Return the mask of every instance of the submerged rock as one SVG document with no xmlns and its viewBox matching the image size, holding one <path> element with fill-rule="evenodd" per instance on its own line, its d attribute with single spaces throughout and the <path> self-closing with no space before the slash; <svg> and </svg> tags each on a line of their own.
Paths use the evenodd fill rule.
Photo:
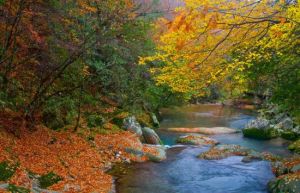
<svg viewBox="0 0 300 193">
<path fill-rule="evenodd" d="M 141 126 L 136 119 L 136 117 L 135 116 L 131 116 L 126 118 L 125 118 L 123 122 L 123 127 L 121 127 L 125 130 L 127 130 L 138 135 L 138 136 L 142 136 L 142 128 Z"/>
<path fill-rule="evenodd" d="M 210 135 L 219 134 L 230 134 L 239 132 L 240 131 L 231 128 L 223 127 L 213 127 L 209 128 L 203 127 L 200 127 L 196 128 L 168 128 L 165 130 L 173 132 L 191 133 L 197 133 Z"/>
<path fill-rule="evenodd" d="M 201 145 L 199 146 L 208 145 L 215 145 L 219 143 L 217 140 L 207 137 L 198 135 L 197 135 L 185 135 L 187 136 L 182 136 L 177 139 L 176 142 L 181 144 L 192 145 Z"/>
<path fill-rule="evenodd" d="M 152 144 L 157 145 L 161 144 L 161 141 L 159 137 L 156 132 L 152 129 L 147 127 L 143 127 L 145 128 L 142 128 L 143 137 L 146 143 L 148 144 Z"/>
</svg>

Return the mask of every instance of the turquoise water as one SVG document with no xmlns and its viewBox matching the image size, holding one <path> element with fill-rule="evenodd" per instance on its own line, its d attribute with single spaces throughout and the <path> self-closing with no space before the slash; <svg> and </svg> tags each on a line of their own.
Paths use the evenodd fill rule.
<svg viewBox="0 0 300 193">
<path fill-rule="evenodd" d="M 163 128 L 174 127 L 215 127 L 222 126 L 240 129 L 249 121 L 255 118 L 256 114 L 254 112 L 216 105 L 199 105 L 186 107 L 167 109 L 162 110 L 163 119 L 160 129 L 158 133 L 165 144 L 171 146 L 167 152 L 168 157 L 166 161 L 159 163 L 142 163 L 133 165 L 127 174 L 117 180 L 117 192 L 122 193 L 266 193 L 267 182 L 275 177 L 271 171 L 270 163 L 265 161 L 260 161 L 249 163 L 245 163 L 241 162 L 242 157 L 234 156 L 220 160 L 202 160 L 197 158 L 197 155 L 208 150 L 208 147 L 199 147 L 187 146 L 179 147 L 173 146 L 177 137 L 186 134 L 180 133 L 163 132 Z M 210 136 L 222 143 L 231 144 L 238 144 L 255 149 L 259 151 L 268 151 L 285 156 L 291 155 L 286 149 L 287 141 L 280 139 L 265 141 L 244 138 L 240 132 L 236 134 L 220 135 Z"/>
</svg>

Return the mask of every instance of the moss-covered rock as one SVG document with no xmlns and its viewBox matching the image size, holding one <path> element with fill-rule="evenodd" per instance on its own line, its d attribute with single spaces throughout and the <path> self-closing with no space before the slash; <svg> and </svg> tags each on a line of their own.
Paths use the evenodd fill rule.
<svg viewBox="0 0 300 193">
<path fill-rule="evenodd" d="M 287 132 L 283 132 L 281 135 L 282 138 L 289 140 L 295 140 L 299 138 L 298 134 L 295 133 L 291 131 L 285 131 Z"/>
<path fill-rule="evenodd" d="M 16 170 L 16 166 L 15 165 L 11 165 L 7 162 L 1 162 L 0 165 L 0 181 L 8 181 L 14 174 Z"/>
<path fill-rule="evenodd" d="M 147 144 L 151 144 L 158 145 L 162 144 L 162 143 L 157 133 L 152 129 L 147 127 L 143 127 L 142 130 L 143 134 L 143 138 Z"/>
<path fill-rule="evenodd" d="M 125 117 L 126 118 L 130 116 L 131 115 L 127 112 L 120 112 L 120 113 L 113 117 L 113 120 L 112 118 L 111 123 L 116 125 L 121 128 L 123 125 Z"/>
<path fill-rule="evenodd" d="M 247 137 L 252 138 L 265 140 L 274 138 L 278 136 L 277 132 L 273 129 L 269 128 L 271 129 L 266 129 L 250 128 L 245 128 L 247 129 L 243 129 L 243 133 L 244 137 Z"/>
<path fill-rule="evenodd" d="M 57 183 L 62 180 L 62 178 L 56 174 L 52 172 L 49 173 L 44 175 L 43 175 L 38 178 L 39 182 L 41 188 L 45 189 Z"/>
<path fill-rule="evenodd" d="M 268 189 L 270 193 L 299 193 L 300 191 L 300 178 L 298 174 L 288 174 L 272 180 L 268 183 Z"/>
<path fill-rule="evenodd" d="M 153 123 L 151 115 L 150 115 L 147 113 L 140 113 L 136 115 L 136 118 L 138 122 L 139 122 L 142 127 L 150 127 L 154 126 Z"/>
<path fill-rule="evenodd" d="M 295 152 L 296 153 L 300 154 L 300 139 L 294 142 L 288 146 L 288 149 Z"/>
<path fill-rule="evenodd" d="M 23 187 L 17 186 L 13 184 L 9 184 L 8 188 L 6 189 L 12 193 L 30 193 L 30 190 Z"/>
</svg>

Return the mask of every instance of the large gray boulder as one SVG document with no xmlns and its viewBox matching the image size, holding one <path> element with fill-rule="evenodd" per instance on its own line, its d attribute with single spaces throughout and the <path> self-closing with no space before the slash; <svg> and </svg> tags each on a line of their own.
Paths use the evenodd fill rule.
<svg viewBox="0 0 300 193">
<path fill-rule="evenodd" d="M 266 119 L 261 118 L 257 118 L 259 119 L 252 120 L 249 122 L 247 124 L 245 128 L 247 129 L 252 128 L 262 129 L 269 128 L 270 126 L 270 121 Z"/>
<path fill-rule="evenodd" d="M 156 132 L 152 129 L 147 127 L 143 127 L 145 128 L 142 128 L 142 133 L 145 143 L 150 144 L 157 145 L 161 144 L 161 141 L 159 137 Z"/>
<path fill-rule="evenodd" d="M 141 126 L 136 119 L 136 117 L 135 116 L 132 116 L 125 118 L 123 122 L 123 127 L 121 127 L 125 130 L 127 130 L 133 133 L 134 133 L 139 136 L 142 136 L 143 132 L 142 134 L 142 128 Z"/>
<path fill-rule="evenodd" d="M 293 128 L 293 122 L 291 118 L 287 117 L 281 120 L 280 121 L 280 122 L 275 125 L 274 128 L 280 130 L 292 130 Z"/>
</svg>

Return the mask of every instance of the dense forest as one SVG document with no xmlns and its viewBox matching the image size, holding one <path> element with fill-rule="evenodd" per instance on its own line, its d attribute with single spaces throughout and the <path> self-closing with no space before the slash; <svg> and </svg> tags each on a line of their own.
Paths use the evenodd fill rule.
<svg viewBox="0 0 300 193">
<path fill-rule="evenodd" d="M 123 139 L 128 137 L 127 133 L 123 134 L 122 125 L 124 118 L 134 115 L 142 126 L 155 127 L 160 108 L 188 104 L 195 101 L 217 102 L 236 101 L 242 99 L 259 99 L 263 105 L 274 105 L 291 116 L 296 124 L 300 124 L 300 6 L 297 0 L 251 0 L 247 1 L 207 0 L 160 1 L 110 0 L 0 0 L 0 128 L 4 134 L 0 134 L 0 151 L 7 152 L 7 144 L 12 144 L 14 140 L 21 140 L 15 151 L 22 154 L 21 145 L 32 149 L 39 140 L 46 140 L 45 147 L 57 140 L 63 139 L 62 135 L 69 136 L 73 140 L 66 149 L 76 147 L 91 148 L 81 136 L 89 142 L 98 139 L 104 143 L 112 140 L 101 136 L 108 133 Z M 8 161 L 41 174 L 45 173 L 59 182 L 64 178 L 66 184 L 66 176 L 77 176 L 67 169 L 62 173 L 58 172 L 64 165 L 64 161 L 52 163 L 60 166 L 46 169 L 35 165 L 26 165 L 34 155 L 29 153 L 23 160 L 14 156 L 0 155 L 0 171 L 7 171 Z M 86 189 L 78 192 L 92 192 L 93 188 L 104 193 L 103 184 L 90 185 L 87 180 L 85 185 Z M 23 183 L 10 182 L 9 188 L 16 189 Z M 88 165 L 89 171 L 77 179 L 82 179 L 94 170 Z M 0 182 L 8 179 L 0 173 Z M 40 150 L 27 150 L 32 153 Z M 60 173 L 61 178 L 52 172 Z M 94 154 L 91 150 L 86 156 Z M 88 161 L 82 158 L 81 163 Z M 47 129 L 40 132 L 41 127 Z"/>
</svg>

